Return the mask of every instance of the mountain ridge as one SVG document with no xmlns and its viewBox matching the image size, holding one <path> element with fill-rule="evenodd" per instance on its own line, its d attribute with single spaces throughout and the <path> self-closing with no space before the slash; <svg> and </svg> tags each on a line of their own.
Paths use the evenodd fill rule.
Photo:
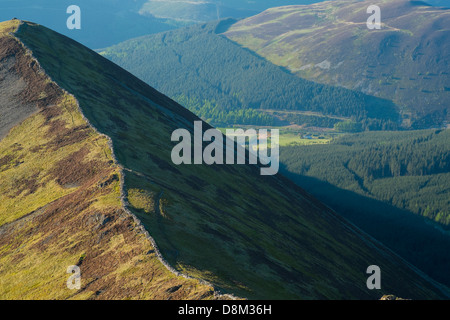
<svg viewBox="0 0 450 320">
<path fill-rule="evenodd" d="M 1 225 L 0 250 L 0 283 L 14 284 L 7 267 L 15 260 L 30 263 L 27 257 L 18 255 L 19 242 L 15 240 L 13 248 L 7 240 L 36 236 L 36 230 L 54 227 L 83 214 L 82 220 L 73 225 L 81 228 L 85 241 L 110 239 L 107 243 L 81 254 L 78 262 L 96 289 L 86 297 L 94 298 L 127 296 L 131 292 L 140 297 L 139 272 L 145 272 L 139 259 L 148 261 L 149 257 L 137 254 L 143 249 L 125 250 L 124 234 L 130 237 L 127 226 L 119 223 L 123 204 L 121 186 L 124 182 L 131 210 L 139 219 L 158 244 L 162 253 L 176 269 L 207 280 L 218 286 L 243 297 L 378 298 L 382 293 L 369 292 L 365 287 L 365 263 L 373 259 L 379 261 L 385 271 L 386 288 L 382 291 L 400 296 L 435 297 L 445 297 L 435 286 L 386 249 L 362 234 L 300 188 L 281 176 L 270 178 L 259 177 L 255 167 L 175 167 L 166 157 L 170 150 L 166 142 L 172 129 L 184 126 L 192 130 L 190 120 L 199 119 L 174 102 L 90 50 L 41 26 L 23 21 L 14 36 L 29 49 L 42 67 L 57 84 L 74 96 L 84 114 L 98 131 L 112 138 L 114 154 L 127 173 L 122 177 L 106 140 L 79 124 L 83 123 L 80 115 L 75 112 L 77 103 L 67 97 L 59 107 L 46 104 L 42 94 L 43 111 L 19 126 L 0 142 L 0 155 L 3 161 L 7 148 L 3 147 L 15 137 L 21 143 L 11 156 L 24 157 L 18 167 L 12 158 L 0 166 L 1 177 L 11 179 L 18 170 L 25 179 L 31 175 L 29 155 L 47 157 L 50 174 L 44 187 L 38 175 L 35 183 L 27 183 L 32 189 L 5 200 L 16 202 L 19 196 L 28 200 L 51 186 L 57 192 L 73 192 L 54 202 L 38 207 L 39 219 L 54 219 L 34 226 L 16 224 L 16 230 Z M 211 289 L 191 280 L 182 280 L 169 276 L 170 281 L 158 280 L 165 287 L 155 296 L 212 297 Z M 134 263 L 107 280 L 104 274 L 96 275 L 95 262 L 106 244 L 111 245 L 108 255 L 118 255 L 118 262 L 127 264 L 121 255 L 128 253 Z M 41 128 L 38 124 L 33 134 L 54 139 L 36 145 L 13 135 L 38 121 L 50 123 Z M 51 237 L 38 240 L 41 250 L 35 253 L 37 259 L 52 249 L 65 253 Z M 74 252 L 72 259 L 80 253 L 66 229 L 58 237 Z M 12 187 L 1 178 L 0 188 L 13 192 L 25 183 L 19 179 Z M 121 232 L 96 233 L 98 229 L 111 228 L 115 223 Z M 67 164 L 84 164 L 74 172 L 65 172 Z M 50 256 L 47 261 L 55 271 L 62 266 Z M 1 209 L 0 217 L 21 221 L 10 217 L 12 211 Z M 158 202 L 160 210 L 145 209 L 141 204 L 154 204 Z M 48 151 L 43 153 L 21 151 L 20 147 Z M 67 139 L 57 135 L 59 129 L 67 133 Z M 53 287 L 44 283 L 41 294 Z M 15 233 L 17 238 L 5 238 L 5 233 Z M 127 216 L 132 230 L 139 229 Z M 154 250 L 150 250 L 150 259 L 157 259 Z M 110 176 L 101 172 L 109 166 Z M 127 243 L 137 247 L 137 239 Z M 122 291 L 117 291 L 116 283 L 121 283 Z M 124 281 L 123 277 L 131 277 L 131 282 Z M 76 199 L 88 199 L 77 204 Z M 274 273 L 264 273 L 267 267 Z M 18 274 L 23 277 L 26 267 Z M 178 281 L 183 283 L 166 288 Z M 133 285 L 133 290 L 129 291 L 126 286 Z M 24 209 L 22 219 L 29 212 Z M 225 206 L 218 210 L 217 203 Z M 77 140 L 69 131 L 77 134 Z M 73 146 L 69 138 L 75 138 Z M 158 268 L 159 274 L 167 275 Z"/>
<path fill-rule="evenodd" d="M 0 295 L 3 298 L 10 299 L 16 297 L 17 293 L 22 298 L 31 298 L 35 299 L 40 297 L 46 299 L 53 297 L 59 299 L 63 298 L 76 299 L 92 299 L 95 297 L 99 297 L 103 299 L 108 298 L 118 299 L 119 298 L 129 298 L 133 297 L 133 293 L 124 287 L 117 285 L 115 286 L 119 288 L 109 288 L 105 294 L 100 290 L 95 291 L 95 285 L 91 284 L 99 280 L 95 279 L 82 287 L 77 293 L 68 295 L 69 289 L 62 296 L 58 289 L 56 295 L 48 294 L 42 296 L 42 292 L 38 294 L 31 289 L 28 293 L 23 290 L 17 291 L 15 285 L 8 280 L 8 271 L 3 268 L 0 268 L 0 283 L 2 288 Z M 14 238 L 11 236 L 17 233 L 17 224 L 22 225 L 21 228 L 22 228 L 29 223 L 39 219 L 41 223 L 46 222 L 39 217 L 42 215 L 45 208 L 54 203 L 61 202 L 60 200 L 55 200 L 44 206 L 39 208 L 24 216 L 10 222 L 4 223 L 4 211 L 0 210 L 2 214 L 0 225 L 0 246 L 4 246 L 5 242 L 9 240 L 11 241 L 10 245 L 14 245 Z M 26 55 L 28 57 L 30 66 L 32 65 L 34 69 L 39 74 L 38 78 L 42 78 L 49 79 L 48 85 L 52 88 L 50 93 L 47 88 L 46 91 L 52 100 L 56 102 L 54 95 L 62 91 L 63 95 L 71 96 L 68 92 L 61 88 L 45 73 L 44 69 L 40 66 L 39 62 L 22 42 L 19 42 L 25 53 L 21 53 L 21 48 L 15 48 L 13 43 L 6 45 L 3 41 L 2 48 L 10 48 L 9 51 L 16 50 L 15 56 L 20 58 L 22 54 Z M 111 160 L 116 168 L 120 168 L 115 158 L 110 138 L 108 136 L 98 133 L 94 126 L 92 126 L 87 118 L 85 118 L 79 105 L 75 98 L 73 98 L 72 122 L 74 120 L 73 115 L 79 112 L 80 121 L 85 123 L 97 133 L 98 137 L 103 137 L 106 145 L 111 149 Z M 163 290 L 171 289 L 170 285 L 165 289 L 162 285 L 162 292 L 149 296 L 157 299 L 168 298 L 172 296 L 179 298 L 183 296 L 188 299 L 189 290 L 194 291 L 188 287 L 191 285 L 187 282 L 178 281 L 173 288 L 177 288 L 185 285 L 187 289 L 182 289 L 177 294 L 176 290 L 173 290 L 174 293 L 169 292 L 164 294 Z M 124 217 L 118 217 L 125 220 L 128 212 L 128 217 L 132 217 L 132 220 L 128 220 L 129 226 L 132 230 L 131 234 L 136 232 L 136 235 L 143 234 L 148 236 L 138 220 L 131 212 L 127 211 L 123 205 L 119 207 L 124 210 Z M 108 225 L 109 220 L 118 220 L 114 216 L 101 214 L 97 214 L 97 213 L 88 218 L 88 225 L 95 224 L 100 218 L 101 225 L 97 225 L 96 228 L 103 229 L 105 225 Z M 214 296 L 214 298 L 226 298 L 207 288 L 212 288 L 210 285 L 202 284 L 207 290 L 200 294 L 200 296 L 192 295 L 198 299 L 201 295 L 205 298 L 209 299 Z M 155 254 L 159 261 L 164 265 L 165 261 L 164 261 L 155 247 L 153 248 L 147 244 L 146 245 L 149 249 L 148 253 L 140 256 L 135 254 L 135 256 L 143 260 L 140 261 L 148 260 L 147 256 L 151 256 L 151 252 L 157 251 Z M 82 265 L 84 261 L 88 261 L 91 259 L 99 259 L 99 257 L 87 255 L 86 257 L 83 257 L 84 253 L 76 265 Z M 112 176 L 113 180 L 110 178 L 101 182 L 104 186 L 108 186 L 108 184 L 114 183 L 114 176 Z M 153 263 L 147 262 L 143 264 L 150 270 L 157 270 L 159 267 L 153 268 L 151 267 Z M 20 263 L 23 258 L 14 258 L 19 265 L 16 269 L 20 275 Z M 141 296 L 145 296 L 146 288 L 141 288 L 139 294 Z M 144 274 L 141 274 L 142 280 L 147 281 L 151 279 Z M 42 271 L 39 278 L 46 279 L 47 274 Z M 26 288 L 28 282 L 34 283 L 26 278 L 25 279 L 23 288 Z M 55 118 L 56 114 L 53 110 L 49 115 L 51 118 Z M 129 237 L 129 241 L 133 242 L 135 246 L 140 244 Z M 166 276 L 167 285 L 174 281 L 169 279 L 171 278 Z M 5 257 L 4 251 L 0 254 L 0 258 L 4 261 Z M 18 26 L 19 21 L 13 21 L 12 24 Z M 105 231 L 99 236 L 106 238 Z M 14 26 L 7 30 L 5 32 L 13 31 Z M 46 102 L 44 101 L 39 108 L 42 109 Z M 116 171 L 119 176 L 121 175 L 120 169 Z M 171 272 L 173 271 L 165 265 L 164 267 Z M 120 191 L 120 196 L 123 197 L 123 190 Z M 150 243 L 153 244 L 151 236 L 149 237 Z M 35 82 L 33 86 L 34 88 L 38 87 Z M 10 41 L 16 41 L 11 36 Z M 83 281 L 86 277 L 83 271 Z M 4 263 L 4 266 L 8 266 L 8 263 Z M 180 274 L 174 274 L 179 278 Z M 181 295 L 180 296 L 181 291 L 186 291 Z M 108 275 L 104 274 L 101 276 L 105 277 Z M 47 239 L 55 236 L 51 235 Z M 28 269 L 33 272 L 33 268 Z M 69 140 L 72 135 L 69 134 Z M 79 203 L 83 203 L 82 199 Z M 5 258 L 9 258 L 7 254 Z M 61 278 L 60 274 L 57 278 Z M 164 278 L 158 275 L 157 277 Z M 124 293 L 119 292 L 124 290 Z M 31 254 L 32 250 L 28 252 Z M 70 265 L 68 261 L 67 266 Z M 188 279 L 187 280 L 192 281 L 192 279 Z M 31 193 L 35 192 L 30 190 Z M 25 243 L 21 246 L 24 247 Z M 20 125 L 17 122 L 16 125 Z M 3 161 L 6 158 L 2 158 Z M 121 185 L 119 189 L 122 189 Z"/>
</svg>

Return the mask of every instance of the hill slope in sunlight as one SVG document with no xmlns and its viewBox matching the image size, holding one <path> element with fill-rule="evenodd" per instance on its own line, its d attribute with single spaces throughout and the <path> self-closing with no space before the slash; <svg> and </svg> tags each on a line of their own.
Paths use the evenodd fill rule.
<svg viewBox="0 0 450 320">
<path fill-rule="evenodd" d="M 300 77 L 326 84 L 341 86 L 391 100 L 400 106 L 405 128 L 426 128 L 446 125 L 450 119 L 450 73 L 449 69 L 450 57 L 450 9 L 432 7 L 421 1 L 397 0 L 382 1 L 331 1 L 305 6 L 289 6 L 270 9 L 256 16 L 245 19 L 233 25 L 224 35 L 230 39 L 266 58 L 273 63 L 283 66 Z M 378 5 L 381 10 L 381 30 L 368 30 L 366 23 L 370 15 L 366 11 L 369 5 Z"/>
</svg>

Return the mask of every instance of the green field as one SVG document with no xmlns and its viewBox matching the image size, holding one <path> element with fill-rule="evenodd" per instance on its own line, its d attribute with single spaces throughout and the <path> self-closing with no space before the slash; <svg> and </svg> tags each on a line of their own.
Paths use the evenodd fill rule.
<svg viewBox="0 0 450 320">
<path fill-rule="evenodd" d="M 275 129 L 279 130 L 279 147 L 290 146 L 301 146 L 321 144 L 327 144 L 331 142 L 333 138 L 340 134 L 334 133 L 319 133 L 317 132 L 294 129 L 289 129 L 282 127 L 260 127 L 261 128 L 269 130 Z M 227 129 L 235 130 L 241 128 L 245 130 L 249 128 L 259 129 L 259 127 L 244 126 L 234 126 L 236 127 L 220 128 L 216 128 L 221 132 L 226 135 Z"/>
</svg>

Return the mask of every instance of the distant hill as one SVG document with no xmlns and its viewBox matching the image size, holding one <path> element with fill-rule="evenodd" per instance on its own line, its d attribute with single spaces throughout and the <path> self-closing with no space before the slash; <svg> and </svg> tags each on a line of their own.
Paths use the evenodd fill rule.
<svg viewBox="0 0 450 320">
<path fill-rule="evenodd" d="M 160 18 L 167 18 L 175 20 L 179 20 L 189 22 L 206 22 L 214 20 L 219 20 L 225 18 L 242 18 L 251 16 L 269 8 L 277 6 L 291 5 L 310 4 L 321 0 L 260 0 L 256 1 L 246 0 L 181 0 L 147 0 L 142 7 L 139 12 L 144 15 L 148 14 Z"/>
<path fill-rule="evenodd" d="M 150 16 L 144 16 L 138 13 L 145 0 L 126 1 L 114 0 L 79 0 L 75 1 L 65 0 L 2 0 L 0 4 L 0 21 L 8 20 L 14 18 L 22 19 L 36 22 L 46 26 L 74 39 L 87 46 L 93 49 L 103 48 L 126 40 L 131 38 L 153 33 L 165 31 L 178 27 L 178 22 L 165 19 L 160 19 Z M 69 30 L 65 24 L 69 16 L 66 12 L 68 6 L 76 4 L 81 10 L 81 30 Z"/>
<path fill-rule="evenodd" d="M 121 183 L 123 175 L 112 150 L 110 139 L 93 128 L 84 117 L 75 98 L 53 82 L 17 37 L 11 34 L 17 32 L 20 22 L 16 20 L 0 23 L 0 132 L 0 300 L 18 299 L 22 300 L 87 299 L 215 299 L 213 288 L 196 280 L 177 277 L 161 263 L 150 240 L 146 236 L 140 224 L 124 207 Z M 36 33 L 22 32 L 23 37 L 29 36 L 47 43 L 41 45 L 42 50 L 47 50 L 49 56 L 68 39 L 55 33 L 47 34 L 44 28 L 32 25 L 40 31 Z M 81 286 L 79 290 L 71 290 L 66 285 L 69 275 L 67 271 L 69 266 L 78 266 L 81 271 Z M 79 56 L 74 49 L 71 53 Z"/>
<path fill-rule="evenodd" d="M 0 24 L 0 99 L 0 113 L 11 128 L 0 141 L 0 299 L 207 299 L 230 298 L 219 294 L 218 290 L 245 298 L 276 299 L 377 299 L 386 294 L 418 299 L 436 299 L 449 297 L 448 289 L 437 283 L 352 225 L 281 175 L 263 177 L 256 165 L 178 165 L 171 161 L 171 137 L 174 130 L 182 128 L 193 134 L 193 122 L 199 118 L 118 66 L 69 38 L 36 24 L 15 20 Z M 369 290 L 366 285 L 368 266 L 376 264 L 382 269 L 382 290 Z M 83 284 L 79 290 L 68 290 L 65 286 L 69 265 L 78 265 L 81 269 Z M 21 118 L 11 118 L 11 108 L 23 108 Z M 204 130 L 211 127 L 202 123 Z"/>
<path fill-rule="evenodd" d="M 215 0 L 207 1 L 192 0 L 188 1 L 173 0 L 159 1 L 137 0 L 130 1 L 112 0 L 79 0 L 75 1 L 65 0 L 1 0 L 0 5 L 0 21 L 16 18 L 37 22 L 55 30 L 93 49 L 104 48 L 136 37 L 170 30 L 200 21 L 218 20 L 218 15 L 222 18 L 228 17 L 241 18 L 252 16 L 270 7 L 288 4 L 303 4 L 315 2 L 311 0 L 279 0 L 249 1 L 233 0 L 219 1 Z M 68 5 L 76 5 L 81 8 L 82 20 L 82 30 L 67 30 L 66 21 L 69 16 L 66 12 Z"/>
<path fill-rule="evenodd" d="M 134 74 L 214 125 L 221 126 L 236 124 L 271 125 L 278 123 L 279 119 L 264 111 L 272 110 L 305 111 L 315 112 L 321 117 L 289 114 L 284 120 L 287 124 L 293 123 L 301 125 L 308 121 L 317 126 L 331 127 L 343 117 L 362 123 L 361 128 L 375 130 L 398 128 L 398 109 L 392 102 L 343 88 L 319 84 L 299 78 L 247 50 L 218 34 L 228 28 L 236 20 L 229 19 L 224 21 L 191 26 L 159 34 L 137 38 L 103 50 L 101 54 Z"/>
<path fill-rule="evenodd" d="M 260 0 L 256 1 L 246 0 L 191 0 L 187 1 L 179 0 L 135 0 L 131 1 L 111 0 L 80 0 L 76 1 L 64 0 L 2 0 L 0 4 L 0 21 L 11 19 L 15 17 L 39 23 L 70 37 L 93 49 L 104 48 L 140 36 L 157 33 L 182 27 L 193 23 L 211 21 L 230 17 L 235 18 L 243 18 L 252 16 L 272 7 L 287 5 L 311 4 L 320 0 Z M 66 12 L 68 5 L 78 5 L 82 12 L 82 30 L 67 30 L 66 21 L 69 16 Z M 443 5 L 448 0 L 429 0 L 430 3 L 439 3 Z"/>
<path fill-rule="evenodd" d="M 446 0 L 424 0 L 424 2 L 428 3 L 434 6 L 440 6 L 448 8 L 450 7 L 450 3 Z"/>
<path fill-rule="evenodd" d="M 394 0 L 390 1 L 337 1 L 325 2 L 307 6 L 291 6 L 270 9 L 256 16 L 240 21 L 232 26 L 224 35 L 239 44 L 278 65 L 285 67 L 302 78 L 326 84 L 344 87 L 391 100 L 401 107 L 404 128 L 423 128 L 446 125 L 450 119 L 450 30 L 450 10 L 432 7 L 421 1 Z M 379 5 L 382 13 L 382 30 L 369 30 L 365 24 L 369 16 L 365 11 L 369 5 Z"/>
<path fill-rule="evenodd" d="M 322 2 L 324 0 L 260 0 L 256 1 L 246 0 L 152 0 L 146 0 L 138 12 L 144 15 L 150 15 L 159 18 L 163 18 L 191 23 L 205 22 L 227 18 L 243 18 L 252 16 L 270 8 L 291 5 L 307 5 Z M 448 0 L 425 0 L 427 4 L 438 6 L 444 6 L 449 7 Z"/>
</svg>

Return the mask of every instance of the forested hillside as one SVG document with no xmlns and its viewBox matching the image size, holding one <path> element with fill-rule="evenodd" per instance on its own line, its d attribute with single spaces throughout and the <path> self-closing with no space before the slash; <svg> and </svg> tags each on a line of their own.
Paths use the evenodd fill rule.
<svg viewBox="0 0 450 320">
<path fill-rule="evenodd" d="M 327 145 L 301 146 L 290 146 L 281 149 L 280 155 L 284 173 L 304 188 L 364 230 L 393 249 L 425 271 L 444 282 L 450 283 L 450 277 L 448 276 L 450 244 L 450 130 L 425 130 L 404 132 L 369 132 L 344 136 Z"/>
<path fill-rule="evenodd" d="M 266 113 L 260 113 L 258 109 L 294 110 L 313 111 L 323 115 L 332 115 L 348 117 L 361 123 L 362 128 L 374 130 L 385 129 L 396 129 L 398 125 L 398 115 L 396 106 L 391 102 L 346 89 L 319 84 L 299 78 L 217 34 L 224 31 L 235 20 L 224 21 L 192 26 L 159 34 L 142 37 L 106 49 L 101 54 L 123 67 L 214 125 L 219 126 L 235 124 L 272 125 L 276 118 Z M 308 119 L 288 116 L 287 123 L 304 124 Z"/>
<path fill-rule="evenodd" d="M 316 178 L 327 182 L 340 188 L 353 191 L 363 195 L 387 202 L 399 208 L 404 209 L 436 221 L 446 226 L 450 225 L 450 199 L 448 195 L 450 191 L 450 130 L 424 131 L 368 133 L 344 136 L 335 140 L 330 145 L 323 145 L 299 147 L 294 146 L 285 148 L 281 154 L 282 162 L 286 165 L 286 169 L 294 173 Z"/>
<path fill-rule="evenodd" d="M 236 23 L 223 35 L 236 42 L 277 65 L 283 66 L 301 78 L 330 85 L 343 87 L 390 100 L 400 107 L 403 128 L 422 129 L 444 127 L 450 122 L 450 74 L 449 70 L 450 58 L 450 10 L 431 6 L 424 1 L 400 0 L 390 0 L 358 1 L 328 1 L 305 6 L 293 6 L 272 8 Z M 378 5 L 381 11 L 381 29 L 370 30 L 367 26 L 367 8 L 371 5 Z"/>
</svg>

